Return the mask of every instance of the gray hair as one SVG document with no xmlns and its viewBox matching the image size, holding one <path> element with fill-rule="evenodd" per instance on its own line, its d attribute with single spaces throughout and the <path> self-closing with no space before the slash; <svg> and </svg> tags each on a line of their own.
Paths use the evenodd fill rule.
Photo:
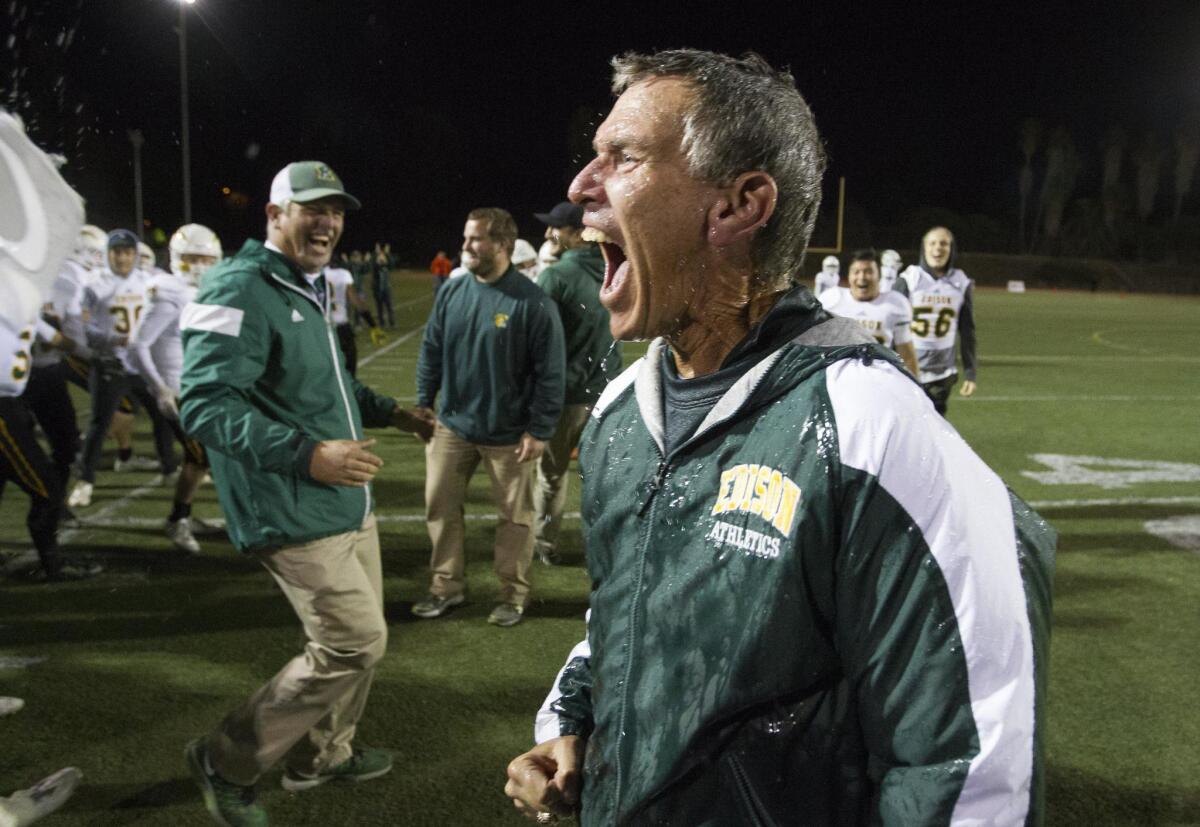
<svg viewBox="0 0 1200 827">
<path fill-rule="evenodd" d="M 774 213 L 753 241 L 752 256 L 759 280 L 768 285 L 784 283 L 800 271 L 821 200 L 821 182 L 825 167 L 825 153 L 811 112 L 789 71 L 776 71 L 760 56 L 750 51 L 740 58 L 694 49 L 680 49 L 645 55 L 630 52 L 612 59 L 612 92 L 618 96 L 631 86 L 654 78 L 677 77 L 694 91 L 694 103 L 684 117 L 682 147 L 692 176 L 711 184 L 726 185 L 744 172 L 760 170 L 772 176 L 779 191 Z"/>
</svg>

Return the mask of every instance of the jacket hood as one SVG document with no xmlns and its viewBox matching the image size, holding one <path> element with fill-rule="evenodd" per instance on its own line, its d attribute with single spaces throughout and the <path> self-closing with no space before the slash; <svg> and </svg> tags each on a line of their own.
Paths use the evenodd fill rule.
<svg viewBox="0 0 1200 827">
<path fill-rule="evenodd" d="M 884 359 L 900 365 L 898 356 L 881 346 L 855 322 L 829 315 L 805 286 L 798 286 L 784 294 L 764 317 L 731 352 L 722 365 L 723 369 L 748 360 L 753 363 L 714 406 L 685 445 L 701 438 L 743 412 L 771 402 L 835 361 L 848 358 Z M 652 342 L 634 380 L 635 394 L 644 423 L 661 451 L 665 445 L 661 360 L 667 341 L 660 337 Z M 606 403 L 603 397 L 597 406 L 601 413 Z"/>
<path fill-rule="evenodd" d="M 956 268 L 958 251 L 957 243 L 957 239 L 952 236 L 950 253 L 944 274 L 949 275 Z M 919 246 L 919 264 L 920 268 L 931 275 L 934 275 L 933 271 L 928 263 L 926 259 L 924 247 L 924 238 L 923 236 Z"/>
</svg>

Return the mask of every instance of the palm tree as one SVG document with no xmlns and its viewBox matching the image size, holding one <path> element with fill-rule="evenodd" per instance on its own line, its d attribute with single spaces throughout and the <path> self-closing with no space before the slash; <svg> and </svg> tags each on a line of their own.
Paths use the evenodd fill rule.
<svg viewBox="0 0 1200 827">
<path fill-rule="evenodd" d="M 1117 216 L 1123 203 L 1121 179 L 1125 154 L 1128 142 L 1127 134 L 1119 124 L 1114 124 L 1107 132 L 1103 146 L 1103 162 L 1101 196 L 1104 225 L 1111 231 L 1115 228 Z"/>
<path fill-rule="evenodd" d="M 1176 163 L 1175 168 L 1175 201 L 1172 219 L 1172 224 L 1179 224 L 1184 200 L 1190 192 L 1198 160 L 1200 160 L 1200 133 L 1195 118 L 1190 118 L 1177 128 L 1175 135 Z"/>
<path fill-rule="evenodd" d="M 1033 191 L 1034 179 L 1032 160 L 1040 145 L 1042 132 L 1042 123 L 1034 118 L 1027 118 L 1022 122 L 1020 144 L 1024 161 L 1019 177 L 1019 190 L 1020 196 L 1018 222 L 1018 247 L 1022 252 L 1027 249 L 1026 219 L 1028 211 L 1029 199 Z"/>
</svg>

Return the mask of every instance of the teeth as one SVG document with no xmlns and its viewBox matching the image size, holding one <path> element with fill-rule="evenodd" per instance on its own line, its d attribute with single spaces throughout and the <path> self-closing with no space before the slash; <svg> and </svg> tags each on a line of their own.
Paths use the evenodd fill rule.
<svg viewBox="0 0 1200 827">
<path fill-rule="evenodd" d="M 610 240 L 604 232 L 598 229 L 591 227 L 584 227 L 582 234 L 583 241 L 602 243 L 611 243 Z"/>
</svg>

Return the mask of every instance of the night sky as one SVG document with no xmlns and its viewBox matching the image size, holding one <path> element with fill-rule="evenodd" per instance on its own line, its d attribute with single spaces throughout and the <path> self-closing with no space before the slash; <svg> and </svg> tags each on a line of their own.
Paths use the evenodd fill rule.
<svg viewBox="0 0 1200 827">
<path fill-rule="evenodd" d="M 315 157 L 331 165 L 366 206 L 348 220 L 344 249 L 388 238 L 410 262 L 424 264 L 438 246 L 456 250 L 465 212 L 476 206 L 504 206 L 513 212 L 527 238 L 542 234 L 531 214 L 562 200 L 572 174 L 586 162 L 591 133 L 609 105 L 607 60 L 620 51 L 692 46 L 733 53 L 754 49 L 778 66 L 789 66 L 813 109 L 831 158 L 825 212 L 832 212 L 837 175 L 844 175 L 859 226 L 891 227 L 916 210 L 935 207 L 1002 218 L 1015 212 L 1019 125 L 1026 116 L 1069 128 L 1087 165 L 1082 186 L 1094 186 L 1100 138 L 1112 122 L 1134 135 L 1153 129 L 1168 148 L 1174 128 L 1200 110 L 1200 2 L 1090 3 L 836 4 L 794 2 L 703 4 L 492 4 L 277 0 L 199 0 L 187 8 L 192 134 L 193 218 L 221 232 L 228 248 L 263 232 L 262 206 L 273 174 L 288 161 Z M 1 0 L 0 104 L 21 114 L 38 144 L 69 158 L 64 174 L 88 201 L 90 219 L 107 229 L 134 222 L 131 127 L 144 131 L 145 216 L 169 233 L 181 222 L 178 0 Z M 848 238 L 847 242 L 899 246 L 913 239 Z"/>
</svg>

